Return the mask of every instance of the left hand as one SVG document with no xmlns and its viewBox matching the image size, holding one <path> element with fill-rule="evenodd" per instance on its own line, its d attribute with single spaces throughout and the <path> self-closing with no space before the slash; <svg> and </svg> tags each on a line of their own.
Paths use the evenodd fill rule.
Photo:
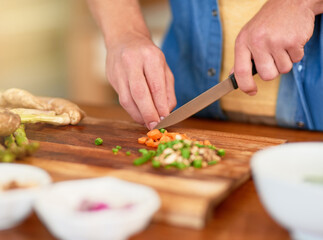
<svg viewBox="0 0 323 240">
<path fill-rule="evenodd" d="M 304 55 L 304 46 L 313 34 L 315 16 L 314 5 L 311 1 L 297 0 L 268 0 L 258 13 L 243 27 L 238 36 L 235 43 L 235 52 L 234 73 L 240 89 L 250 95 L 255 95 L 257 92 L 257 87 L 253 79 L 251 72 L 252 67 L 251 60 L 253 58 L 259 75 L 265 81 L 275 79 L 279 74 L 288 72 L 292 69 L 293 63 L 300 61 Z"/>
</svg>

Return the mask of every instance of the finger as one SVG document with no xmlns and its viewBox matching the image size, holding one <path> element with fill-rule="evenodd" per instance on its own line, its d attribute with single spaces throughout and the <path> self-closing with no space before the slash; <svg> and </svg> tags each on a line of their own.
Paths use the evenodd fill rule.
<svg viewBox="0 0 323 240">
<path fill-rule="evenodd" d="M 167 96 L 169 112 L 170 112 L 176 107 L 177 103 L 175 92 L 174 79 L 173 73 L 171 71 L 168 65 L 166 64 L 165 70 L 166 74 L 166 86 Z"/>
<path fill-rule="evenodd" d="M 117 77 L 112 77 L 112 80 L 118 79 L 118 81 L 112 81 L 118 83 L 115 89 L 116 89 L 117 92 L 119 97 L 119 102 L 121 106 L 125 109 L 134 120 L 135 121 L 141 124 L 144 124 L 144 121 L 138 108 L 133 99 L 130 91 L 130 87 L 127 80 L 126 75 L 123 71 L 119 71 L 117 69 L 115 73 Z"/>
<path fill-rule="evenodd" d="M 156 57 L 148 61 L 146 61 L 144 65 L 144 72 L 153 101 L 154 104 L 160 117 L 164 117 L 168 115 L 169 113 L 168 103 L 167 99 L 166 80 L 166 75 L 164 65 L 165 67 L 165 59 Z"/>
<path fill-rule="evenodd" d="M 258 74 L 261 78 L 262 80 L 267 81 L 272 80 L 278 76 L 279 74 L 277 67 L 276 68 L 275 62 L 272 56 L 269 52 L 263 50 L 261 51 L 256 51 L 258 50 L 252 52 L 252 53 L 256 67 Z"/>
<path fill-rule="evenodd" d="M 275 60 L 276 68 L 278 69 L 279 73 L 283 74 L 287 73 L 292 69 L 293 65 L 292 61 L 289 55 L 286 50 L 282 50 L 273 54 L 274 62 Z"/>
<path fill-rule="evenodd" d="M 252 74 L 251 52 L 250 51 L 242 42 L 241 44 L 239 39 L 236 40 L 235 49 L 234 70 L 234 74 L 239 87 L 242 91 L 250 95 L 255 95 L 257 92 L 257 87 L 253 79 Z"/>
<path fill-rule="evenodd" d="M 288 55 L 289 53 L 290 58 L 294 64 L 295 63 L 301 61 L 302 57 L 303 59 L 304 53 L 304 49 L 303 47 L 300 47 L 296 48 L 291 48 L 287 49 Z"/>
<path fill-rule="evenodd" d="M 143 71 L 137 69 L 143 69 L 143 66 L 139 67 L 134 66 L 133 70 L 129 72 L 128 79 L 131 95 L 144 121 L 148 129 L 154 129 L 154 128 L 160 120 L 159 115 L 155 106 L 145 77 Z"/>
</svg>

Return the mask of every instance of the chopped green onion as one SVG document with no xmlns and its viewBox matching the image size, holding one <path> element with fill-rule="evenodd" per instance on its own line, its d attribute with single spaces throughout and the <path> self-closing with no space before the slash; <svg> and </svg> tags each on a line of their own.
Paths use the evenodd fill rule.
<svg viewBox="0 0 323 240">
<path fill-rule="evenodd" d="M 155 151 L 151 150 L 149 152 L 147 151 L 148 152 L 142 155 L 144 156 L 135 159 L 133 163 L 134 165 L 138 166 L 143 164 L 150 160 L 154 155 L 155 153 Z"/>
<path fill-rule="evenodd" d="M 117 144 L 116 149 L 121 150 L 122 148 L 122 147 L 118 145 Z"/>
<path fill-rule="evenodd" d="M 95 145 L 97 145 L 97 146 L 102 144 L 103 142 L 102 138 L 96 138 L 95 141 Z"/>
<path fill-rule="evenodd" d="M 128 150 L 126 153 L 127 156 L 130 156 L 131 154 L 130 150 L 129 152 Z"/>
<path fill-rule="evenodd" d="M 140 149 L 137 151 L 143 154 L 143 155 L 148 153 L 148 150 L 146 149 L 142 149 L 144 148 Z"/>
<path fill-rule="evenodd" d="M 193 161 L 193 166 L 196 168 L 202 168 L 202 160 L 198 159 L 197 159 Z"/>
<path fill-rule="evenodd" d="M 182 162 L 178 162 L 180 163 L 177 163 L 177 168 L 180 169 L 184 169 L 188 166 Z"/>
<path fill-rule="evenodd" d="M 212 145 L 206 145 L 209 149 L 216 150 L 216 147 Z"/>
<path fill-rule="evenodd" d="M 186 148 L 182 148 L 184 149 L 181 149 L 181 154 L 184 159 L 189 159 L 190 155 L 190 149 Z"/>
<path fill-rule="evenodd" d="M 208 162 L 208 165 L 213 165 L 219 163 L 217 162 L 219 161 L 216 160 Z"/>
<path fill-rule="evenodd" d="M 195 143 L 195 147 L 196 146 L 200 148 L 204 147 L 206 146 L 198 143 Z"/>
<path fill-rule="evenodd" d="M 162 165 L 161 164 L 159 161 L 153 160 L 152 160 L 152 165 L 154 168 L 158 168 Z"/>
</svg>

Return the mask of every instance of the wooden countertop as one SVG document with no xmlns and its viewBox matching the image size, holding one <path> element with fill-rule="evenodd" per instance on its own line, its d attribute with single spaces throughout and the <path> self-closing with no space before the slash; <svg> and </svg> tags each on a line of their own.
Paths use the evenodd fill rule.
<svg viewBox="0 0 323 240">
<path fill-rule="evenodd" d="M 246 239 L 250 240 L 273 239 L 278 240 L 289 239 L 288 232 L 273 221 L 262 206 L 255 189 L 253 181 L 251 179 L 232 194 L 214 211 L 211 219 L 203 230 L 194 230 L 170 226 L 165 224 L 157 223 L 151 223 L 146 230 L 132 237 L 131 240 L 170 239 L 185 239 L 189 240 L 206 239 L 229 240 L 242 240 Z M 268 126 L 210 120 L 190 118 L 177 126 L 234 133 L 277 138 L 286 139 L 290 142 L 305 141 L 323 141 L 323 132 L 314 132 Z M 0 239 L 13 240 L 30 240 L 39 239 L 54 240 L 54 238 L 41 223 L 35 214 L 34 214 L 20 225 L 14 228 L 0 232 Z M 127 120 L 131 121 L 131 119 L 124 110 L 117 106 L 96 107 L 92 106 L 82 106 L 89 116 L 101 118 Z"/>
</svg>

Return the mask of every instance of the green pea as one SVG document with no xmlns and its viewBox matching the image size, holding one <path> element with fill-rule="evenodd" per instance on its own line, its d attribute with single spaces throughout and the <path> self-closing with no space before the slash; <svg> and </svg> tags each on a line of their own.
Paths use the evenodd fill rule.
<svg viewBox="0 0 323 240">
<path fill-rule="evenodd" d="M 164 133 L 166 130 L 162 128 L 158 130 L 161 131 L 159 132 Z"/>
<path fill-rule="evenodd" d="M 219 149 L 217 153 L 218 155 L 222 157 L 223 156 L 225 155 L 225 150 L 223 149 Z"/>
<path fill-rule="evenodd" d="M 122 148 L 122 147 L 118 145 L 117 144 L 116 149 L 121 150 Z"/>
<path fill-rule="evenodd" d="M 129 152 L 128 150 L 126 153 L 127 156 L 130 156 L 131 154 L 130 150 Z"/>
<path fill-rule="evenodd" d="M 96 138 L 95 141 L 95 145 L 97 145 L 97 146 L 102 144 L 103 143 L 103 139 L 101 138 Z"/>
</svg>

